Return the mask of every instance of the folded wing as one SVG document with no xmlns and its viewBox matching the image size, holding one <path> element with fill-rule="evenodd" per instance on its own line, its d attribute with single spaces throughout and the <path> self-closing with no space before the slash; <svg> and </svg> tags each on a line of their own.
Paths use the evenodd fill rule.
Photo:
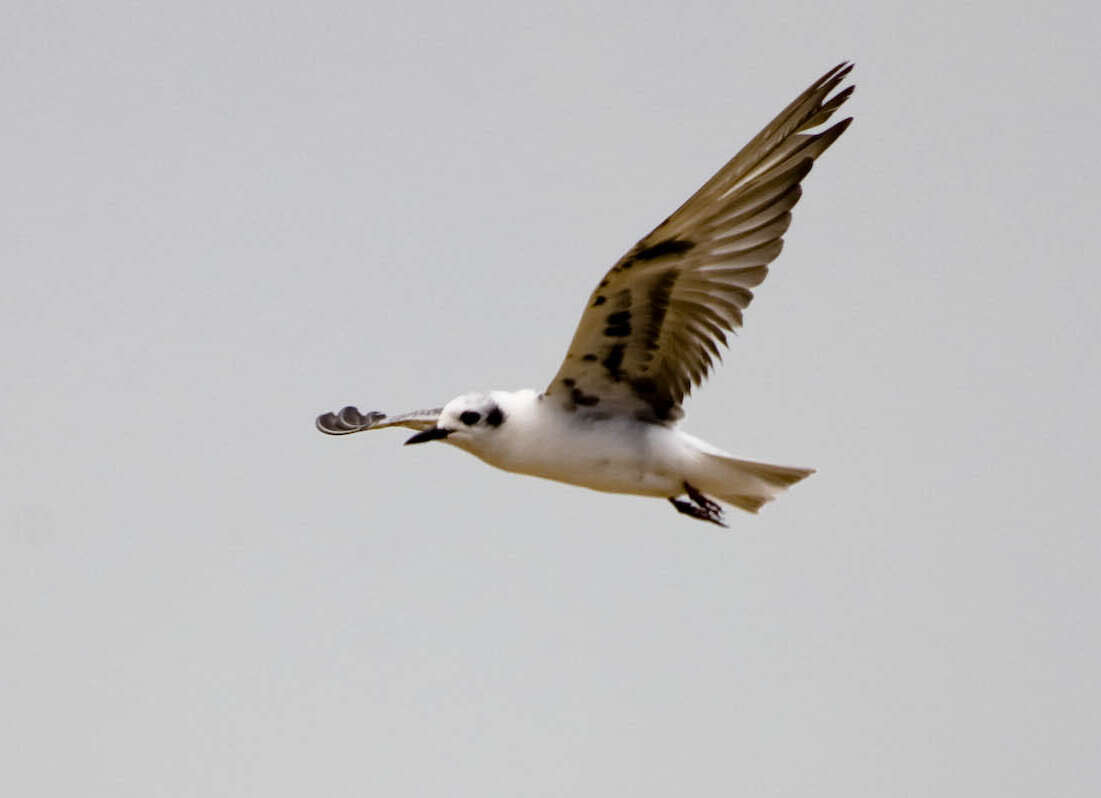
<svg viewBox="0 0 1101 798">
<path fill-rule="evenodd" d="M 562 366 L 544 393 L 570 408 L 633 413 L 641 418 L 661 422 L 679 419 L 681 402 L 706 376 L 726 339 L 725 334 L 741 326 L 743 312 L 754 296 L 751 290 L 766 278 L 769 263 L 780 253 L 793 208 L 802 194 L 800 185 L 816 158 L 840 136 L 851 122 L 849 117 L 818 133 L 804 132 L 827 121 L 852 93 L 852 86 L 832 94 L 852 68 L 844 63 L 829 71 L 790 104 L 684 204 L 620 259 L 591 294 Z"/>
</svg>

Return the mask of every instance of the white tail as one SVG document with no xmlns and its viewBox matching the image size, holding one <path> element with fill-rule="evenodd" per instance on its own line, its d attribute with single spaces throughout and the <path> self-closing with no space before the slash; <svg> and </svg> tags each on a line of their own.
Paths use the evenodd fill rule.
<svg viewBox="0 0 1101 798">
<path fill-rule="evenodd" d="M 788 487 L 814 473 L 814 469 L 790 467 L 743 460 L 723 455 L 707 453 L 703 464 L 705 475 L 696 486 L 702 491 L 738 508 L 755 514 L 766 503 L 772 500 Z"/>
</svg>

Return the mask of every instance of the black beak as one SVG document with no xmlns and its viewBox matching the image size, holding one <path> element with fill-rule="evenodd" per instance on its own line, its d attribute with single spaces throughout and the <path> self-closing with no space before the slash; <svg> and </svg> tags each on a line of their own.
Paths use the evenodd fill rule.
<svg viewBox="0 0 1101 798">
<path fill-rule="evenodd" d="M 446 438 L 453 431 L 437 427 L 434 427 L 418 433 L 409 438 L 404 445 L 416 444 Z"/>
</svg>

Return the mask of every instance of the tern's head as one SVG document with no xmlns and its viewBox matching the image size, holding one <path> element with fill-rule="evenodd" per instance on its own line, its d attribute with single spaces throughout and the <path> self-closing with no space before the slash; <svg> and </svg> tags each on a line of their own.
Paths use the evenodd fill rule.
<svg viewBox="0 0 1101 798">
<path fill-rule="evenodd" d="M 505 414 L 495 399 L 488 394 L 480 393 L 471 393 L 459 396 L 446 404 L 433 428 L 420 432 L 407 440 L 406 444 L 420 443 L 432 440 L 444 440 L 461 447 L 481 444 L 502 426 L 506 418 Z"/>
</svg>

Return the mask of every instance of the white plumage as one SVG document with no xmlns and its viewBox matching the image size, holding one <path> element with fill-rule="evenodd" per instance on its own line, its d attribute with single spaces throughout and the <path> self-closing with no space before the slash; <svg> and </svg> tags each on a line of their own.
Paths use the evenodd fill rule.
<svg viewBox="0 0 1101 798">
<path fill-rule="evenodd" d="M 441 408 L 388 417 L 378 412 L 362 415 L 353 407 L 318 417 L 317 427 L 328 434 L 344 434 L 389 426 L 407 426 L 421 431 L 406 443 L 444 440 L 499 468 L 609 492 L 666 497 L 685 515 L 722 524 L 721 508 L 707 494 L 753 513 L 785 488 L 814 471 L 740 460 L 676 429 L 684 397 L 705 378 L 726 342 L 725 333 L 740 327 L 754 288 L 766 278 L 769 264 L 778 256 L 805 178 L 816 159 L 846 130 L 851 117 L 817 133 L 807 131 L 824 123 L 850 97 L 852 87 L 833 93 L 852 68 L 846 63 L 832 69 L 794 100 L 698 191 L 614 265 L 591 294 L 560 369 L 544 391 L 493 392 L 461 395 Z"/>
</svg>

